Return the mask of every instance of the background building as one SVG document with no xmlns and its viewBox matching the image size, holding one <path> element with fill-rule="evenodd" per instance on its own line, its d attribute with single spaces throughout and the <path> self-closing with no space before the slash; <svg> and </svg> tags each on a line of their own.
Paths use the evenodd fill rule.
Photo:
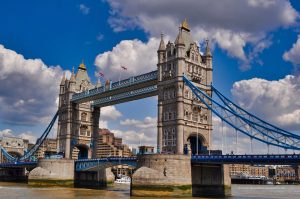
<svg viewBox="0 0 300 199">
<path fill-rule="evenodd" d="M 35 154 L 35 155 L 37 158 L 41 158 L 49 156 L 57 153 L 57 139 L 47 138 L 46 138 Z"/>
<path fill-rule="evenodd" d="M 122 143 L 122 138 L 115 137 L 114 134 L 107 129 L 99 129 L 95 139 L 95 143 L 94 150 L 95 158 L 107 157 L 114 156 L 123 157 L 127 157 L 132 156 L 132 154 L 128 146 L 123 144 Z"/>
<path fill-rule="evenodd" d="M 28 149 L 29 140 L 15 137 L 0 137 L 0 146 L 4 148 L 9 154 L 15 157 L 20 157 L 24 155 L 24 154 Z M 1 154 L 1 149 L 0 152 L 0 162 L 5 162 L 7 161 L 5 157 Z"/>
<path fill-rule="evenodd" d="M 152 146 L 139 146 L 139 154 L 153 154 L 154 152 L 154 147 Z"/>
</svg>

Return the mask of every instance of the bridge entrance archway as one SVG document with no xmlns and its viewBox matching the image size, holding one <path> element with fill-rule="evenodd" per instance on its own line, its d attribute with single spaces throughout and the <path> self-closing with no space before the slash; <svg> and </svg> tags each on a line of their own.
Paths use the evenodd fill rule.
<svg viewBox="0 0 300 199">
<path fill-rule="evenodd" d="M 198 136 L 194 134 L 193 134 L 189 136 L 187 140 L 189 142 L 190 146 L 191 154 L 196 155 L 197 153 L 200 154 L 203 149 L 203 139 L 200 134 L 199 136 L 198 134 Z"/>
<path fill-rule="evenodd" d="M 88 159 L 89 151 L 89 147 L 85 145 L 76 145 L 73 149 L 72 155 L 72 159 Z"/>
</svg>

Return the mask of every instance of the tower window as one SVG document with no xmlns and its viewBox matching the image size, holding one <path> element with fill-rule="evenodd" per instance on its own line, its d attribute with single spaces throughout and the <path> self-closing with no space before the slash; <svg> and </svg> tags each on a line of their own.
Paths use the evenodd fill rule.
<svg viewBox="0 0 300 199">
<path fill-rule="evenodd" d="M 82 113 L 81 116 L 81 120 L 85 122 L 86 120 L 87 122 L 87 113 Z"/>
</svg>

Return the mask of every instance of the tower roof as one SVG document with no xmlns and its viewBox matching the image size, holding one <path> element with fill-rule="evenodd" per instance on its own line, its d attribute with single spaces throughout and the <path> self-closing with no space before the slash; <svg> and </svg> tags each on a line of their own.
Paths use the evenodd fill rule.
<svg viewBox="0 0 300 199">
<path fill-rule="evenodd" d="M 212 57 L 212 56 L 209 45 L 209 41 L 208 38 L 206 41 L 206 45 L 205 56 L 209 56 Z"/>
<path fill-rule="evenodd" d="M 182 21 L 181 26 L 181 28 L 187 30 L 185 31 L 190 31 L 189 25 L 187 19 L 186 18 Z"/>
<path fill-rule="evenodd" d="M 81 69 L 86 70 L 86 67 L 83 60 L 82 61 L 82 62 L 79 66 L 78 68 Z"/>
<path fill-rule="evenodd" d="M 74 82 L 75 83 L 76 82 L 74 70 L 74 68 L 73 66 L 72 73 L 70 78 L 70 82 Z"/>
<path fill-rule="evenodd" d="M 61 84 L 62 86 L 65 85 L 65 80 L 66 80 L 65 76 L 65 72 L 64 71 L 63 76 L 61 82 L 60 86 Z"/>
<path fill-rule="evenodd" d="M 179 28 L 179 32 L 175 41 L 176 46 L 178 44 L 184 44 L 185 46 L 185 42 L 184 42 L 182 34 L 182 30 L 180 29 Z"/>
<path fill-rule="evenodd" d="M 166 48 L 163 37 L 165 35 L 161 34 L 161 39 L 158 51 L 164 51 Z"/>
</svg>

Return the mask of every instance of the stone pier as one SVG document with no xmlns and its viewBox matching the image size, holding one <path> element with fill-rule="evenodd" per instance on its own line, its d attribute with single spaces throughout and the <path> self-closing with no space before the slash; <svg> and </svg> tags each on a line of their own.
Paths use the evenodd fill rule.
<svg viewBox="0 0 300 199">
<path fill-rule="evenodd" d="M 215 164 L 191 164 L 190 156 L 186 155 L 173 155 L 153 154 L 151 155 L 144 155 L 138 156 L 137 168 L 138 168 L 132 177 L 131 191 L 131 195 L 134 196 L 169 197 L 222 197 L 231 195 L 231 180 L 229 174 L 229 168 L 227 165 Z"/>
<path fill-rule="evenodd" d="M 115 178 L 114 174 L 112 173 L 111 168 L 101 168 L 95 171 L 87 171 L 75 172 L 75 187 L 94 188 L 104 188 L 108 186 L 113 185 Z"/>
<path fill-rule="evenodd" d="M 73 186 L 74 184 L 74 160 L 64 159 L 40 159 L 36 168 L 32 170 L 29 174 L 28 179 L 28 184 L 30 185 L 47 186 Z"/>
<path fill-rule="evenodd" d="M 190 157 L 185 155 L 169 155 L 153 154 L 151 155 L 144 155 L 138 156 L 137 164 L 138 168 L 136 172 L 132 175 L 131 192 L 131 196 L 171 196 L 173 197 L 192 196 L 192 191 L 191 168 Z"/>
<path fill-rule="evenodd" d="M 216 164 L 192 164 L 192 188 L 193 196 L 196 197 L 219 197 L 230 196 L 231 194 L 231 180 L 229 172 L 229 167 L 228 165 Z"/>
</svg>

